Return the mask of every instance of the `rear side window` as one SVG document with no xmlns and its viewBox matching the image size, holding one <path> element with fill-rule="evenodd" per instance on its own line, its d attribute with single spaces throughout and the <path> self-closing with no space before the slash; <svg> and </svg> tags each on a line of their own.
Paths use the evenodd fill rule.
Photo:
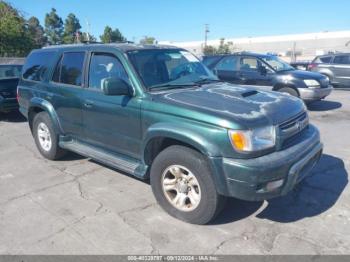
<svg viewBox="0 0 350 262">
<path fill-rule="evenodd" d="M 23 73 L 22 77 L 25 79 L 35 81 L 43 81 L 46 73 L 49 69 L 49 63 L 51 62 L 55 55 L 55 54 L 56 53 L 47 51 L 48 52 L 35 52 L 30 55 L 27 59 L 22 71 Z"/>
<path fill-rule="evenodd" d="M 82 74 L 85 56 L 85 52 L 68 52 L 63 54 L 63 55 L 60 59 L 57 65 L 52 79 L 54 82 L 72 85 L 79 86 L 83 85 L 82 84 Z"/>
<path fill-rule="evenodd" d="M 350 56 L 348 55 L 338 55 L 336 56 L 335 57 L 333 63 L 336 64 L 350 64 Z"/>
<path fill-rule="evenodd" d="M 21 72 L 22 66 L 18 65 L 0 65 L 0 79 L 7 78 L 17 78 L 19 77 Z"/>
<path fill-rule="evenodd" d="M 330 63 L 332 58 L 331 56 L 326 56 L 328 57 L 320 57 L 320 61 L 323 63 Z"/>
<path fill-rule="evenodd" d="M 217 64 L 215 68 L 218 70 L 229 71 L 236 71 L 238 70 L 238 66 L 237 60 L 238 62 L 238 57 L 236 56 L 228 56 L 223 59 Z"/>
<path fill-rule="evenodd" d="M 332 56 L 325 56 L 323 57 L 317 57 L 314 61 L 314 63 L 330 63 L 332 59 Z"/>
</svg>

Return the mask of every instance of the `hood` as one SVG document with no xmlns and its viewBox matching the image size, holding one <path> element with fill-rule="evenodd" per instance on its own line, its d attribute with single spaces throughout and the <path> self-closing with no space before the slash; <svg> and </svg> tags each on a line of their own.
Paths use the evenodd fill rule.
<svg viewBox="0 0 350 262">
<path fill-rule="evenodd" d="M 284 94 L 275 92 L 261 91 L 250 87 L 238 86 L 227 83 L 216 83 L 206 85 L 196 89 L 186 89 L 173 91 L 156 95 L 153 100 L 163 103 L 174 105 L 180 108 L 176 112 L 177 115 L 182 114 L 187 114 L 183 117 L 202 118 L 197 120 L 203 122 L 210 122 L 214 116 L 216 120 L 214 124 L 220 125 L 226 127 L 231 127 L 220 123 L 225 123 L 225 120 L 243 128 L 251 128 L 259 126 L 271 124 L 276 125 L 292 117 L 305 109 L 304 103 L 300 99 Z M 190 114 L 182 109 L 187 109 L 204 114 Z"/>
<path fill-rule="evenodd" d="M 290 70 L 292 71 L 287 71 L 277 72 L 278 75 L 288 75 L 302 80 L 309 79 L 321 80 L 325 78 L 322 74 L 314 72 L 307 71 L 301 70 Z"/>
</svg>

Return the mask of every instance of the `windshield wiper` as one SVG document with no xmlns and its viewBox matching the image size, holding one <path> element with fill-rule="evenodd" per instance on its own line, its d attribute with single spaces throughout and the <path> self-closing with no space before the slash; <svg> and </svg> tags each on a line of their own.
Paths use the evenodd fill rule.
<svg viewBox="0 0 350 262">
<path fill-rule="evenodd" d="M 199 85 L 204 84 L 216 82 L 225 82 L 223 81 L 218 79 L 205 78 L 195 81 L 194 82 L 194 83 Z"/>
<path fill-rule="evenodd" d="M 148 90 L 153 90 L 157 89 L 157 90 L 174 89 L 184 87 L 190 87 L 197 86 L 199 85 L 195 83 L 185 84 L 176 84 L 166 83 L 164 84 L 160 84 L 148 87 Z"/>
<path fill-rule="evenodd" d="M 285 69 L 283 69 L 276 71 L 278 72 L 289 71 L 293 71 L 296 69 L 294 68 L 289 68 Z"/>
</svg>

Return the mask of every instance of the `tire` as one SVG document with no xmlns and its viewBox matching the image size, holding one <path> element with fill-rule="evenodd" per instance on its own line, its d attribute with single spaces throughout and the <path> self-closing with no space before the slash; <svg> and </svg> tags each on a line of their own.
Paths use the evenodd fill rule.
<svg viewBox="0 0 350 262">
<path fill-rule="evenodd" d="M 299 97 L 299 96 L 298 92 L 294 89 L 289 87 L 285 87 L 278 89 L 279 92 L 286 93 L 290 94 L 290 95 L 295 97 Z"/>
<path fill-rule="evenodd" d="M 150 180 L 153 193 L 159 205 L 168 213 L 172 216 L 189 223 L 196 224 L 206 224 L 215 218 L 224 206 L 225 198 L 217 193 L 214 181 L 212 176 L 206 159 L 203 155 L 196 151 L 187 147 L 175 145 L 167 148 L 160 153 L 153 162 L 150 173 Z M 179 205 L 172 204 L 171 199 L 175 201 L 179 195 Z M 168 187 L 176 189 L 166 190 L 164 186 L 163 181 Z M 182 181 L 179 181 L 180 177 L 182 177 Z"/>
<path fill-rule="evenodd" d="M 42 156 L 50 160 L 56 160 L 62 158 L 66 153 L 66 151 L 59 147 L 58 142 L 58 135 L 55 131 L 51 120 L 49 116 L 46 112 L 40 112 L 34 116 L 33 123 L 33 134 L 36 145 L 38 149 Z"/>
</svg>

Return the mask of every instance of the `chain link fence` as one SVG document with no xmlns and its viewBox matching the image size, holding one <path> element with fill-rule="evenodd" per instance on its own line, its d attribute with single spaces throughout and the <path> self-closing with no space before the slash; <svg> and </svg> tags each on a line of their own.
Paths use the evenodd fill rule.
<svg viewBox="0 0 350 262">
<path fill-rule="evenodd" d="M 25 58 L 23 57 L 0 57 L 0 64 L 24 64 L 25 60 Z"/>
</svg>

